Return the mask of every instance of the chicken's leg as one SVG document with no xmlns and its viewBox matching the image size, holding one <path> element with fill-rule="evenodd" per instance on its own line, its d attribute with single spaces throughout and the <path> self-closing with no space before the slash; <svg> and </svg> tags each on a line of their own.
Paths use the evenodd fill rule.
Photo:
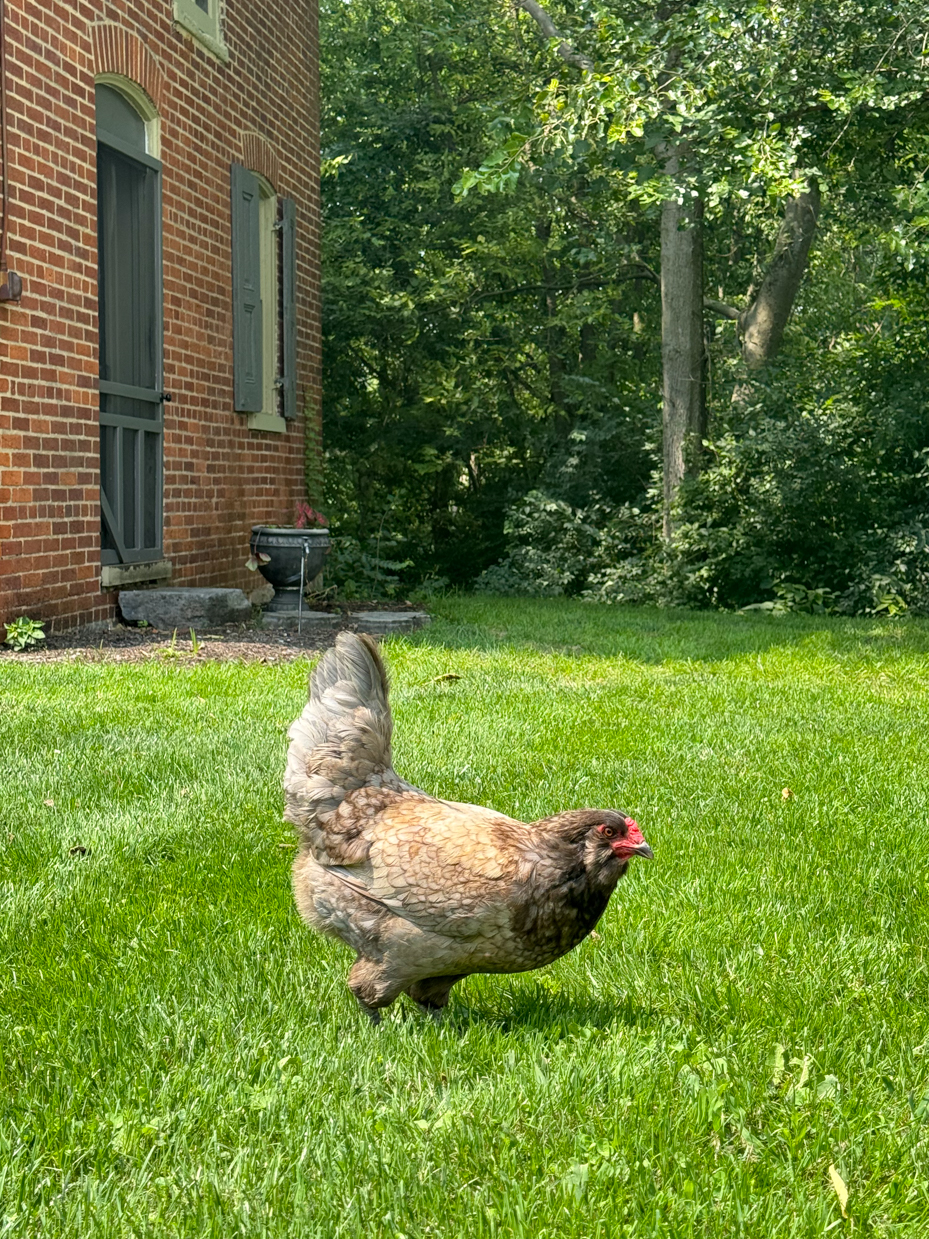
<svg viewBox="0 0 929 1239">
<path fill-rule="evenodd" d="M 380 1010 L 390 1005 L 401 992 L 403 983 L 394 979 L 391 975 L 387 966 L 359 956 L 349 973 L 347 983 L 362 1010 L 374 1026 L 380 1023 Z"/>
<path fill-rule="evenodd" d="M 454 984 L 463 979 L 465 974 L 435 977 L 422 979 L 407 987 L 406 992 L 418 1005 L 440 1023 L 449 999 L 450 991 Z"/>
</svg>

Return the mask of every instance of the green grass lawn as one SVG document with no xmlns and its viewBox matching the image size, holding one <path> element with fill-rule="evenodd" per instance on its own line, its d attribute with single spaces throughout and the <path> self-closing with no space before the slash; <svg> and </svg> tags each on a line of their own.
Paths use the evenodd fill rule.
<svg viewBox="0 0 929 1239">
<path fill-rule="evenodd" d="M 397 769 L 422 787 L 529 819 L 569 806 L 615 806 L 637 816 L 657 860 L 631 866 L 594 938 L 555 966 L 525 976 L 472 978 L 454 990 L 449 1024 L 441 1029 L 397 1004 L 379 1030 L 368 1027 L 343 984 L 350 954 L 300 924 L 289 896 L 290 834 L 281 821 L 285 729 L 304 701 L 307 664 L 0 665 L 0 893 L 4 942 L 0 991 L 0 1237 L 502 1236 L 701 1236 L 926 1235 L 929 1231 L 929 825 L 929 624 L 725 616 L 474 598 L 442 601 L 429 631 L 386 645 L 393 674 Z M 829 1167 L 849 1187 L 845 1220 Z"/>
</svg>

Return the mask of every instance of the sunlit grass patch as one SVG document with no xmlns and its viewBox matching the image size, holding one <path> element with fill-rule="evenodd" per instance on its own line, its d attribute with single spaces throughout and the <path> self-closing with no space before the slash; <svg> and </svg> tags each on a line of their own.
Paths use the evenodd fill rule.
<svg viewBox="0 0 929 1239">
<path fill-rule="evenodd" d="M 349 953 L 300 926 L 289 893 L 290 836 L 280 819 L 285 729 L 303 702 L 308 665 L 40 665 L 0 669 L 0 895 L 4 932 L 0 1042 L 0 1236 L 208 1236 L 806 1236 L 846 1228 L 830 1165 L 850 1191 L 846 1210 L 861 1233 L 922 1236 L 929 1221 L 925 1142 L 929 1134 L 929 994 L 926 869 L 929 797 L 929 625 L 692 615 L 476 598 L 444 601 L 430 630 L 387 646 L 394 682 L 397 768 L 425 788 L 529 818 L 571 805 L 608 805 L 635 813 L 657 855 L 622 882 L 596 936 L 554 967 L 523 976 L 472 978 L 455 991 L 449 1028 L 396 1013 L 375 1033 L 360 1018 L 344 985 Z"/>
</svg>

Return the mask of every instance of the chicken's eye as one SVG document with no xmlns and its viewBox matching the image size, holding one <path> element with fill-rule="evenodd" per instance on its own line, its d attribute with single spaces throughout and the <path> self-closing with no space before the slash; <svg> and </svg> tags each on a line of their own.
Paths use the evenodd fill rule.
<svg viewBox="0 0 929 1239">
<path fill-rule="evenodd" d="M 610 838 L 614 836 L 615 832 L 612 827 L 605 825 L 600 825 L 599 831 L 603 837 Z"/>
</svg>

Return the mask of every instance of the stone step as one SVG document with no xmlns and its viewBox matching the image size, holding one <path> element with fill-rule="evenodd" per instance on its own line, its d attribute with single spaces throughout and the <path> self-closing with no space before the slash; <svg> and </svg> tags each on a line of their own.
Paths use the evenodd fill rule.
<svg viewBox="0 0 929 1239">
<path fill-rule="evenodd" d="M 275 611 L 265 610 L 262 614 L 262 626 L 267 627 L 297 627 L 300 622 L 300 614 L 297 610 L 289 611 Z M 341 619 L 341 615 L 304 609 L 302 613 L 302 627 L 327 628 L 333 628 L 339 625 Z"/>
<path fill-rule="evenodd" d="M 351 615 L 350 622 L 355 631 L 378 635 L 383 635 L 413 631 L 430 623 L 432 618 L 427 612 L 361 612 Z"/>
<path fill-rule="evenodd" d="M 252 620 L 252 606 L 242 590 L 227 588 L 179 588 L 166 589 L 124 590 L 119 591 L 119 606 L 124 619 L 131 622 L 143 621 L 160 630 L 180 630 L 212 628 L 232 623 L 246 624 Z"/>
</svg>

